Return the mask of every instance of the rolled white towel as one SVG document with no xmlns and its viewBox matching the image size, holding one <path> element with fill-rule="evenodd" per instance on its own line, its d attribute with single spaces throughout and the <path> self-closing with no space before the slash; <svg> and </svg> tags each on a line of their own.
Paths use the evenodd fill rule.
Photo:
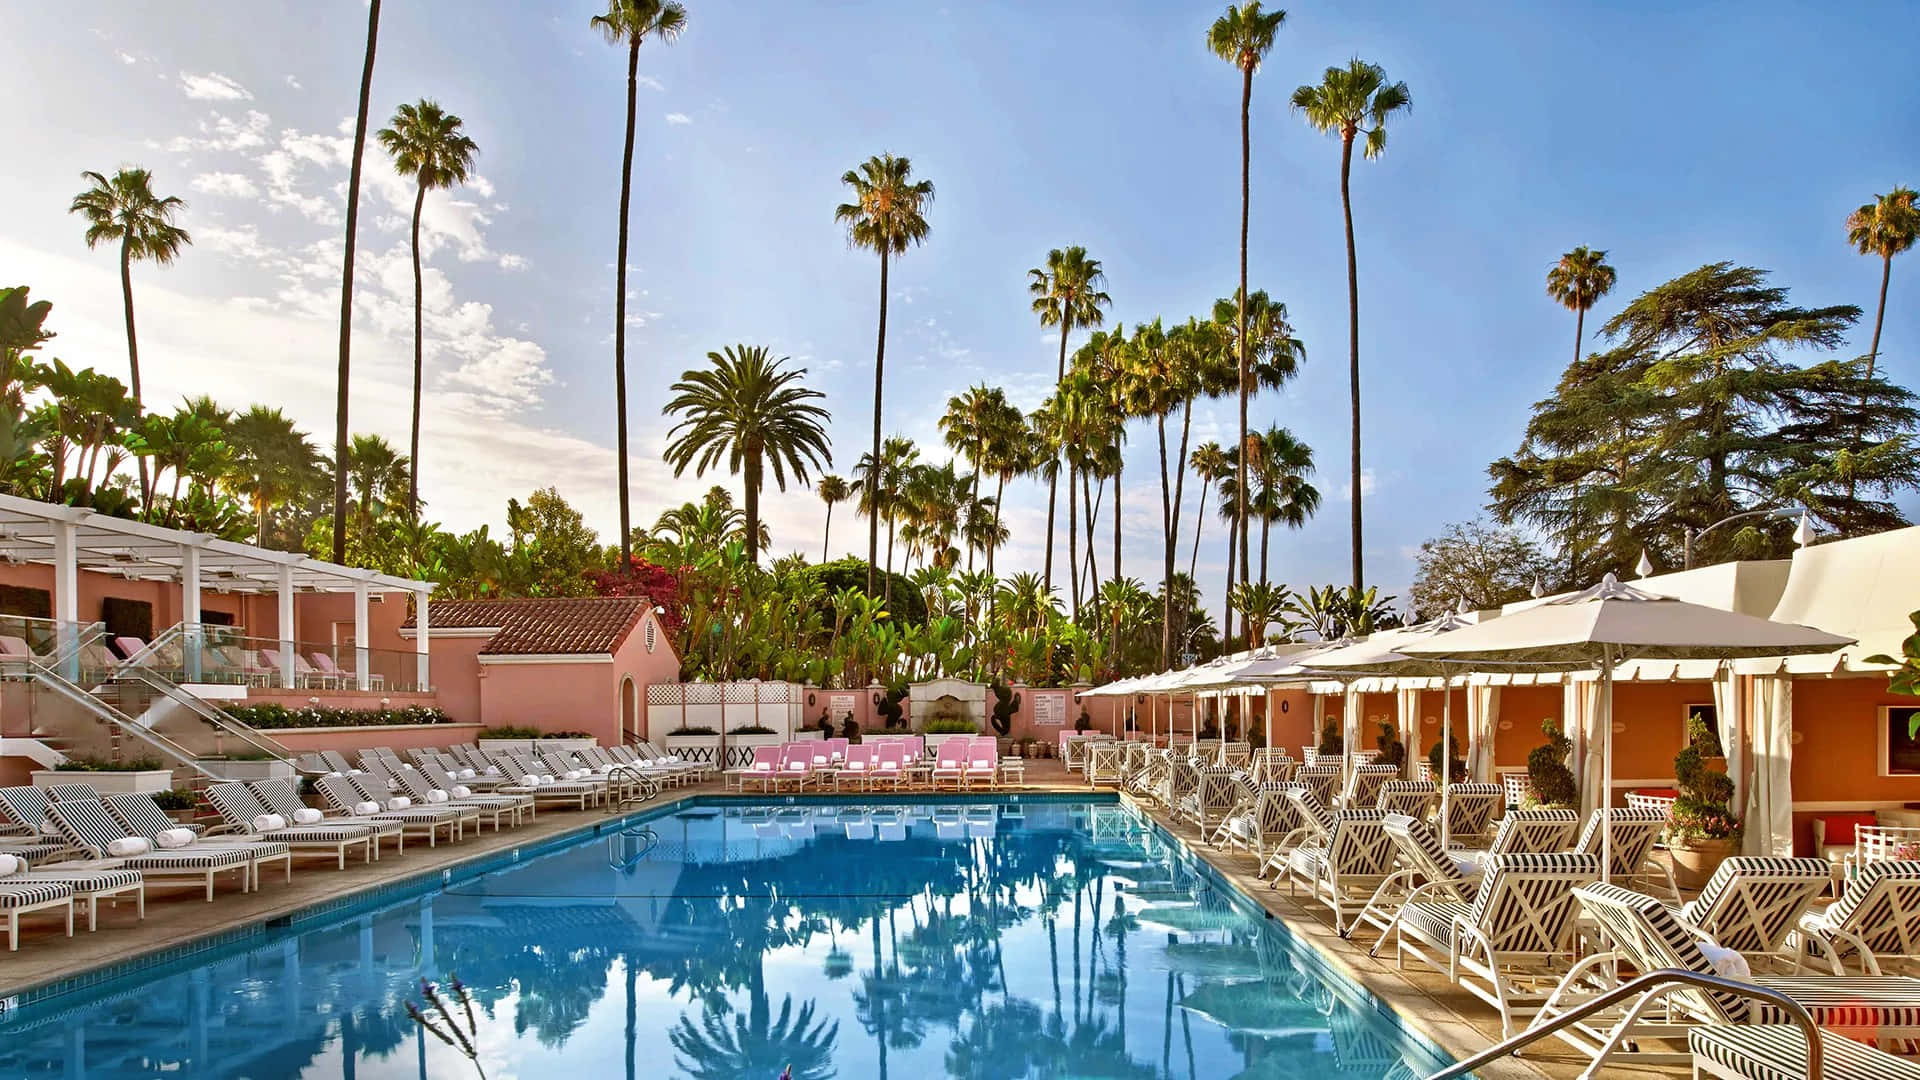
<svg viewBox="0 0 1920 1080">
<path fill-rule="evenodd" d="M 389 811 L 400 811 L 408 809 L 413 805 L 410 798 L 402 796 L 398 796 L 388 800 L 386 806 Z"/>
<path fill-rule="evenodd" d="M 471 779 L 475 778 L 475 771 L 471 768 L 460 769 L 457 775 L 458 779 Z"/>
<path fill-rule="evenodd" d="M 161 850 L 176 850 L 190 846 L 196 840 L 196 835 L 192 830 L 184 828 L 175 828 L 161 831 L 153 837 L 155 843 Z"/>
<path fill-rule="evenodd" d="M 501 771 L 498 766 L 489 766 L 486 771 L 487 775 L 494 776 L 500 775 Z M 467 778 L 472 778 L 472 770 L 463 770 Z"/>
<path fill-rule="evenodd" d="M 457 785 L 452 788 L 450 793 L 454 799 L 464 799 L 468 797 L 472 794 L 471 789 L 463 785 Z"/>
<path fill-rule="evenodd" d="M 340 771 L 334 770 L 326 773 L 325 775 L 330 778 L 343 775 Z"/>
<path fill-rule="evenodd" d="M 284 828 L 284 819 L 280 819 L 282 824 L 276 825 L 275 820 L 278 816 L 269 813 L 256 816 L 250 823 L 253 832 L 263 833 L 273 831 L 278 828 Z"/>
<path fill-rule="evenodd" d="M 360 816 L 367 816 L 376 814 L 381 811 L 380 803 L 373 801 L 362 801 L 353 807 L 354 814 Z"/>
<path fill-rule="evenodd" d="M 1744 956 L 1737 951 L 1700 941 L 1699 947 L 1702 954 L 1708 961 L 1715 974 L 1725 978 L 1751 982 L 1752 976 L 1750 966 Z"/>
<path fill-rule="evenodd" d="M 552 774 L 541 774 L 541 782 L 547 784 L 552 784 L 556 782 L 556 777 Z"/>
<path fill-rule="evenodd" d="M 543 783 L 541 777 L 533 774 L 525 774 L 520 779 L 520 785 L 528 787 L 536 787 Z"/>
<path fill-rule="evenodd" d="M 23 860 L 16 856 L 8 853 L 0 853 L 0 877 L 8 876 L 18 872 L 26 865 Z"/>
<path fill-rule="evenodd" d="M 124 837 L 111 841 L 106 848 L 106 854 L 111 857 L 120 858 L 136 857 L 148 854 L 153 848 L 149 839 L 137 837 Z"/>
<path fill-rule="evenodd" d="M 561 775 L 567 780 L 579 780 L 584 774 L 583 770 L 576 769 L 566 771 Z"/>
<path fill-rule="evenodd" d="M 324 818 L 322 811 L 309 807 L 304 807 L 293 811 L 292 822 L 297 825 L 312 825 L 320 823 Z"/>
<path fill-rule="evenodd" d="M 1456 851 L 1449 852 L 1450 858 L 1458 872 L 1464 877 L 1474 878 L 1481 876 L 1484 872 L 1487 853 L 1480 851 Z"/>
<path fill-rule="evenodd" d="M 601 764 L 596 767 L 594 771 L 599 774 L 604 775 L 611 772 L 614 766 L 610 764 Z"/>
<path fill-rule="evenodd" d="M 447 792 L 439 789 L 430 789 L 426 796 L 427 803 L 443 803 L 449 801 L 449 796 Z"/>
</svg>

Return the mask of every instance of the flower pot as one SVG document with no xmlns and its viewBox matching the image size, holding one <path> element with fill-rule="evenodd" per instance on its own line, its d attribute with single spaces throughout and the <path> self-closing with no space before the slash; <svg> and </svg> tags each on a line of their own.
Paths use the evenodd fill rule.
<svg viewBox="0 0 1920 1080">
<path fill-rule="evenodd" d="M 84 784 L 90 786 L 103 795 L 111 794 L 164 791 L 172 788 L 174 778 L 172 770 L 82 771 L 34 770 L 31 775 L 33 786 L 45 788 L 68 784 Z"/>
<path fill-rule="evenodd" d="M 1677 884 L 1684 890 L 1699 890 L 1707 883 L 1723 861 L 1738 851 L 1739 843 L 1738 838 L 1720 838 L 1670 841 L 1668 847 L 1672 859 L 1674 876 Z"/>
</svg>

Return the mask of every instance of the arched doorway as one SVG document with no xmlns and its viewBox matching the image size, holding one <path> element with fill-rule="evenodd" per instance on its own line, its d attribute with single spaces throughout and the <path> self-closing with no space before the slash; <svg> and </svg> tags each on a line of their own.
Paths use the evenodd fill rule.
<svg viewBox="0 0 1920 1080">
<path fill-rule="evenodd" d="M 637 697 L 637 687 L 631 675 L 623 677 L 620 692 L 621 729 L 624 742 L 632 743 L 641 740 L 645 734 L 641 727 Z"/>
</svg>

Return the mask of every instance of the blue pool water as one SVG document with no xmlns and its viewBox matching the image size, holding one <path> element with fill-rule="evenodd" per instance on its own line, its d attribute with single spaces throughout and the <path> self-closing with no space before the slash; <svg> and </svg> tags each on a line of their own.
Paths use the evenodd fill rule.
<svg viewBox="0 0 1920 1080">
<path fill-rule="evenodd" d="M 709 800 L 308 918 L 117 979 L 20 1005 L 0 1017 L 0 1077 L 459 1078 L 479 1075 L 464 1054 L 423 1031 L 406 1013 L 420 980 L 457 974 L 473 995 L 477 1058 L 487 1077 L 773 1079 L 790 1064 L 795 1078 L 1086 1078 L 1190 1080 L 1419 1077 L 1439 1065 L 1387 1015 L 1146 821 L 1110 800 L 1046 799 L 782 805 Z"/>
</svg>

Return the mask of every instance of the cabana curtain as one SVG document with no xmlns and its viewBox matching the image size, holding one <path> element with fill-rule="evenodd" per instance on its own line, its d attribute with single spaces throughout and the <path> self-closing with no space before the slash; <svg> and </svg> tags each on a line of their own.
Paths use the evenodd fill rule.
<svg viewBox="0 0 1920 1080">
<path fill-rule="evenodd" d="M 1752 681 L 1752 742 L 1755 758 L 1752 781 L 1746 792 L 1744 850 L 1748 855 L 1789 856 L 1793 854 L 1792 796 L 1791 791 L 1793 684 L 1791 677 L 1762 677 Z"/>
<path fill-rule="evenodd" d="M 1492 779 L 1495 758 L 1495 743 L 1500 711 L 1501 691 L 1498 686 L 1470 686 L 1468 693 L 1468 759 L 1471 778 L 1477 782 L 1486 782 Z"/>
</svg>

